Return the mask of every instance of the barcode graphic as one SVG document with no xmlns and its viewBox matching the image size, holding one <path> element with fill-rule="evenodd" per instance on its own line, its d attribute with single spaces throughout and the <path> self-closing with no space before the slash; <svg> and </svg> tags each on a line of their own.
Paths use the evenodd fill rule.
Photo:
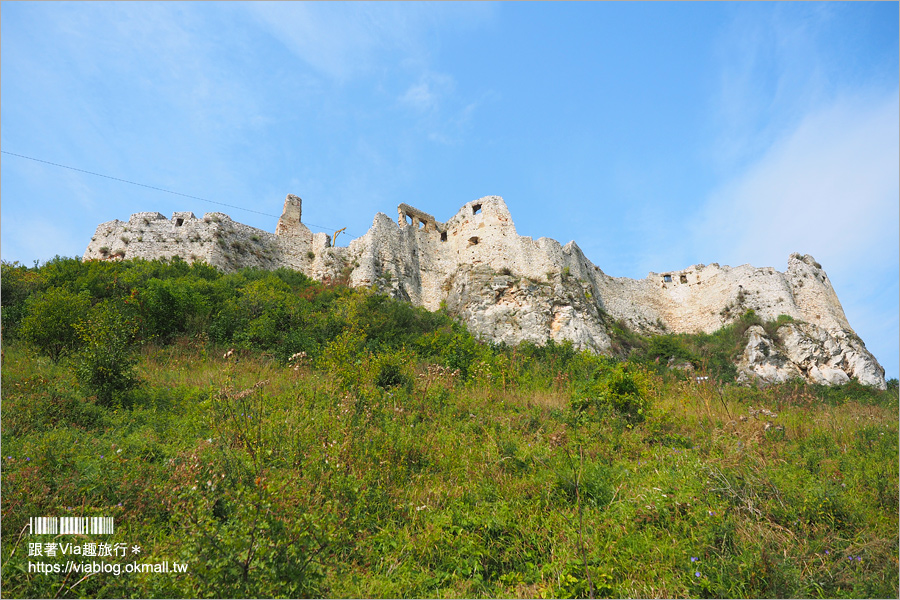
<svg viewBox="0 0 900 600">
<path fill-rule="evenodd" d="M 30 517 L 30 531 L 32 535 L 95 534 L 114 534 L 114 517 Z"/>
</svg>

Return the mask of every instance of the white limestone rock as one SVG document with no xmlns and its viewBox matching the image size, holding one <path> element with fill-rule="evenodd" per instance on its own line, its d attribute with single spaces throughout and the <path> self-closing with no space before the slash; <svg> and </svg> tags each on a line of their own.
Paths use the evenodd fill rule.
<svg viewBox="0 0 900 600">
<path fill-rule="evenodd" d="M 739 374 L 738 381 L 742 382 L 757 379 L 764 383 L 781 383 L 802 377 L 801 371 L 795 364 L 779 351 L 774 341 L 768 337 L 764 329 L 758 325 L 752 325 L 745 334 L 748 340 L 743 353 L 737 364 Z"/>
<path fill-rule="evenodd" d="M 861 340 L 851 330 L 839 329 L 829 331 L 810 323 L 790 323 L 779 327 L 777 335 L 787 357 L 804 371 L 808 380 L 814 383 L 830 385 L 839 385 L 847 382 L 851 377 L 857 379 L 860 383 L 880 389 L 886 389 L 886 385 L 883 368 L 865 347 Z"/>
</svg>

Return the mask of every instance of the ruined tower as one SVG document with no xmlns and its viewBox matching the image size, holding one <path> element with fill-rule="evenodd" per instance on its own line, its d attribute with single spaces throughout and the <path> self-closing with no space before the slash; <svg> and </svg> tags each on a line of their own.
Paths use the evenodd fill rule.
<svg viewBox="0 0 900 600">
<path fill-rule="evenodd" d="M 307 237 L 311 235 L 310 231 L 301 223 L 302 207 L 302 199 L 296 195 L 288 194 L 284 204 L 283 212 L 276 226 L 275 235 L 282 236 L 302 236 Z"/>
</svg>

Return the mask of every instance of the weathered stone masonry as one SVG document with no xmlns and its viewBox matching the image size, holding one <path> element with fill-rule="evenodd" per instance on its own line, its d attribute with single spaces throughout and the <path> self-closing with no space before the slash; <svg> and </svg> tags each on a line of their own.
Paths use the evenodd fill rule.
<svg viewBox="0 0 900 600">
<path fill-rule="evenodd" d="M 178 256 L 187 261 L 203 261 L 229 272 L 249 265 L 269 269 L 289 267 L 319 280 L 347 279 L 352 286 L 374 286 L 391 295 L 435 311 L 443 303 L 478 335 L 512 344 L 522 341 L 571 340 L 576 347 L 607 353 L 612 343 L 606 329 L 609 319 L 625 321 L 632 329 L 647 333 L 711 333 L 751 309 L 768 321 L 787 314 L 797 322 L 778 329 L 777 340 L 764 339 L 758 331 L 748 332 L 748 346 L 738 365 L 742 376 L 773 382 L 800 376 L 818 383 L 839 384 L 853 377 L 868 385 L 885 388 L 884 371 L 851 328 L 823 267 L 810 256 L 790 255 L 786 272 L 748 266 L 697 265 L 678 271 L 651 273 L 644 280 L 610 277 L 588 260 L 573 241 L 564 246 L 553 239 L 519 236 L 503 198 L 491 195 L 468 203 L 446 222 L 407 204 L 399 204 L 397 223 L 379 212 L 368 232 L 345 247 L 332 247 L 328 234 L 311 232 L 302 222 L 302 200 L 289 194 L 274 234 L 235 222 L 222 213 L 208 213 L 201 219 L 189 212 L 175 212 L 171 220 L 156 212 L 133 214 L 127 222 L 113 221 L 99 225 L 83 259 L 166 258 Z M 767 355 L 754 349 L 764 346 L 778 351 Z"/>
</svg>

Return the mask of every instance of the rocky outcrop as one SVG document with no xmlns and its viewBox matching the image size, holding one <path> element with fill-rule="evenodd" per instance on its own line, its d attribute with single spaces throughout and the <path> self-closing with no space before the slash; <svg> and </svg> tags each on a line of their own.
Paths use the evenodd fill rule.
<svg viewBox="0 0 900 600">
<path fill-rule="evenodd" d="M 744 351 L 738 361 L 739 381 L 759 380 L 765 383 L 779 383 L 801 378 L 813 383 L 825 385 L 842 385 L 854 377 L 862 384 L 885 390 L 884 371 L 852 331 L 842 330 L 827 331 L 820 327 L 806 323 L 787 323 L 778 328 L 774 339 L 770 338 L 762 327 L 755 325 L 749 328 L 745 335 L 747 341 Z"/>
<path fill-rule="evenodd" d="M 573 241 L 564 246 L 553 239 L 518 236 L 504 199 L 493 195 L 467 203 L 445 223 L 407 204 L 399 205 L 397 222 L 380 212 L 368 232 L 345 247 L 333 247 L 326 233 L 313 234 L 302 222 L 302 200 L 289 194 L 274 234 L 237 223 L 221 213 L 209 213 L 199 220 L 191 213 L 175 213 L 171 220 L 158 213 L 137 213 L 126 222 L 114 221 L 99 225 L 83 259 L 157 258 L 178 256 L 189 261 L 201 260 L 227 271 L 247 266 L 295 269 L 321 281 L 345 281 L 354 286 L 374 287 L 392 296 L 435 311 L 443 304 L 479 335 L 491 340 L 513 344 L 523 341 L 570 340 L 576 348 L 608 353 L 612 347 L 607 325 L 616 320 L 641 333 L 710 333 L 730 323 L 750 309 L 768 322 L 784 314 L 794 320 L 778 329 L 775 341 L 760 328 L 751 328 L 738 367 L 742 377 L 774 382 L 799 377 L 818 383 L 839 384 L 855 378 L 867 385 L 884 388 L 884 371 L 851 328 L 825 271 L 810 255 L 791 254 L 786 272 L 749 266 L 696 265 L 679 271 L 652 273 L 640 280 L 612 277 L 590 262 Z"/>
<path fill-rule="evenodd" d="M 747 343 L 743 353 L 737 363 L 739 382 L 758 380 L 764 383 L 781 383 L 802 377 L 801 371 L 780 349 L 773 340 L 768 337 L 764 329 L 758 325 L 749 327 L 746 333 Z"/>
</svg>

